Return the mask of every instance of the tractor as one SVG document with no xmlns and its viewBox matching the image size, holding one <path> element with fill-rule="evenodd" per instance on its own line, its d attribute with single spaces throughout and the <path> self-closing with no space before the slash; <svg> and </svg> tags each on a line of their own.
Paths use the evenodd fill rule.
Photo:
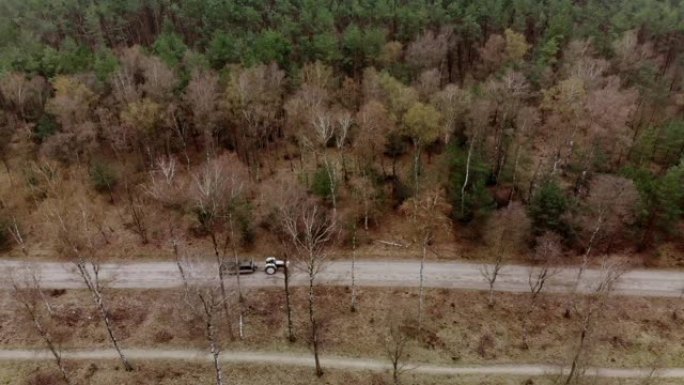
<svg viewBox="0 0 684 385">
<path fill-rule="evenodd" d="M 273 275 L 281 268 L 285 269 L 290 263 L 283 260 L 280 260 L 272 256 L 268 256 L 265 261 L 265 266 L 264 270 L 267 275 Z"/>
</svg>

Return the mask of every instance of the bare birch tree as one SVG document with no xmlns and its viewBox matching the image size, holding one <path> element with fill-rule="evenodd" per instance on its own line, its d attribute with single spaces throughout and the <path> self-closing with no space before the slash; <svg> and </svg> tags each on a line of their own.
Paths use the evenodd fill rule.
<svg viewBox="0 0 684 385">
<path fill-rule="evenodd" d="M 403 211 L 407 211 L 413 223 L 415 242 L 420 245 L 421 253 L 419 277 L 418 329 L 420 333 L 422 329 L 424 302 L 424 265 L 428 250 L 437 232 L 441 228 L 446 230 L 449 226 L 449 222 L 444 214 L 445 209 L 441 197 L 442 192 L 439 188 L 431 191 L 427 191 L 420 196 L 407 201 L 401 209 Z"/>
<path fill-rule="evenodd" d="M 296 337 L 294 331 L 292 316 L 293 311 L 292 304 L 292 294 L 290 289 L 291 271 L 289 264 L 293 259 L 292 256 L 296 253 L 297 249 L 292 242 L 291 235 L 284 226 L 281 218 L 295 216 L 297 209 L 306 196 L 306 192 L 302 186 L 289 174 L 282 175 L 262 184 L 261 189 L 261 206 L 265 208 L 264 216 L 271 219 L 276 218 L 280 219 L 275 223 L 274 231 L 269 233 L 277 239 L 273 242 L 280 245 L 280 253 L 285 263 L 283 271 L 284 275 L 284 290 L 286 306 L 287 337 L 289 342 L 296 342 Z"/>
<path fill-rule="evenodd" d="M 580 382 L 587 363 L 589 350 L 593 337 L 593 333 L 597 323 L 597 319 L 600 318 L 607 304 L 615 284 L 625 271 L 625 267 L 623 263 L 614 261 L 604 260 L 601 271 L 601 277 L 591 294 L 585 296 L 581 304 L 577 301 L 574 302 L 574 310 L 578 314 L 579 326 L 578 341 L 573 354 L 570 368 L 564 381 L 564 385 L 576 384 Z"/>
<path fill-rule="evenodd" d="M 539 296 L 549 279 L 557 274 L 557 270 L 552 267 L 561 253 L 560 238 L 557 234 L 551 233 L 546 233 L 536 239 L 535 255 L 534 259 L 541 264 L 529 268 L 528 277 L 528 283 L 530 291 L 530 298 L 525 317 L 523 318 L 522 333 L 522 349 L 528 349 L 529 326 L 530 318 L 536 307 Z"/>
<path fill-rule="evenodd" d="M 71 378 L 64 362 L 59 344 L 50 332 L 49 317 L 52 312 L 51 307 L 47 299 L 43 294 L 40 282 L 35 271 L 27 269 L 21 273 L 24 276 L 19 279 L 15 276 L 16 271 L 12 272 L 11 281 L 13 292 L 13 296 L 37 333 L 50 352 L 60 372 L 62 378 L 67 385 L 76 384 Z M 42 310 L 43 306 L 47 311 L 47 317 Z"/>
<path fill-rule="evenodd" d="M 222 350 L 220 339 L 220 327 L 221 313 L 224 306 L 224 292 L 222 291 L 221 278 L 215 273 L 216 269 L 202 269 L 202 264 L 193 262 L 186 256 L 181 256 L 178 243 L 174 240 L 173 245 L 176 260 L 176 264 L 184 283 L 185 293 L 185 305 L 192 311 L 194 315 L 201 319 L 204 326 L 206 338 L 212 358 L 214 368 L 216 385 L 224 385 L 224 376 L 221 365 L 220 356 Z"/>
<path fill-rule="evenodd" d="M 463 185 L 461 187 L 461 195 L 460 210 L 461 216 L 465 216 L 466 189 L 470 180 L 470 173 L 473 154 L 478 143 L 481 139 L 481 135 L 487 124 L 490 110 L 491 108 L 491 103 L 484 101 L 478 101 L 473 106 L 469 115 L 472 122 L 466 132 L 468 136 L 468 150 L 466 160 L 466 167 Z"/>
<path fill-rule="evenodd" d="M 326 247 L 334 239 L 336 228 L 335 217 L 329 215 L 316 203 L 301 202 L 295 202 L 296 206 L 290 210 L 281 212 L 281 225 L 283 229 L 290 237 L 292 244 L 298 252 L 297 261 L 308 276 L 308 303 L 311 343 L 315 361 L 315 374 L 320 377 L 323 373 L 319 358 L 319 333 L 315 302 L 315 279 L 323 267 L 326 260 Z"/>
<path fill-rule="evenodd" d="M 390 310 L 386 318 L 386 330 L 382 338 L 386 356 L 390 362 L 392 367 L 392 377 L 394 385 L 400 385 L 400 377 L 407 369 L 404 361 L 409 357 L 408 352 L 409 338 L 402 328 L 403 319 L 399 317 L 396 311 Z"/>
<path fill-rule="evenodd" d="M 61 209 L 50 212 L 57 229 L 57 239 L 60 251 L 71 260 L 89 292 L 104 322 L 109 338 L 121 361 L 126 371 L 132 371 L 133 367 L 126 357 L 115 334 L 114 327 L 110 314 L 109 306 L 104 294 L 104 289 L 100 274 L 100 267 L 98 251 L 101 246 L 97 240 L 100 236 L 107 241 L 101 226 L 95 223 L 95 215 L 83 204 L 79 204 L 72 212 Z"/>
<path fill-rule="evenodd" d="M 480 270 L 482 275 L 487 282 L 489 287 L 488 300 L 488 307 L 494 307 L 494 287 L 502 269 L 507 255 L 517 250 L 521 250 L 530 227 L 530 222 L 524 210 L 520 204 L 514 203 L 496 212 L 490 219 L 487 224 L 490 229 L 486 234 L 488 236 L 491 247 L 490 251 L 494 254 L 494 264 L 484 264 Z"/>
<path fill-rule="evenodd" d="M 608 175 L 598 175 L 592 179 L 589 196 L 587 198 L 587 213 L 580 217 L 579 221 L 590 233 L 580 267 L 575 281 L 574 292 L 578 289 L 581 282 L 582 275 L 589 265 L 591 255 L 596 245 L 603 233 L 615 233 L 630 223 L 635 217 L 634 207 L 638 204 L 639 195 L 632 181 L 625 178 Z"/>
<path fill-rule="evenodd" d="M 335 140 L 336 146 L 340 153 L 342 166 L 342 170 L 344 175 L 344 179 L 346 182 L 348 178 L 346 160 L 344 148 L 347 143 L 348 139 L 349 131 L 353 123 L 353 116 L 349 111 L 345 110 L 341 110 L 336 113 L 336 131 Z"/>
<path fill-rule="evenodd" d="M 196 175 L 194 188 L 191 193 L 195 202 L 198 221 L 202 229 L 206 231 L 210 237 L 214 253 L 223 298 L 221 302 L 228 316 L 228 303 L 225 285 L 225 271 L 224 267 L 227 257 L 227 250 L 230 246 L 234 264 L 238 265 L 236 225 L 236 211 L 243 198 L 243 193 L 246 188 L 246 171 L 241 162 L 234 157 L 224 156 L 208 162 L 200 173 Z M 241 304 L 238 317 L 240 337 L 243 338 L 244 312 Z M 236 279 L 239 303 L 243 303 L 240 274 L 235 274 Z"/>
<path fill-rule="evenodd" d="M 338 177 L 337 162 L 329 160 L 325 150 L 329 142 L 335 135 L 336 122 L 332 112 L 322 109 L 312 113 L 311 124 L 314 134 L 314 141 L 317 145 L 323 154 L 323 160 L 328 179 L 330 193 L 330 197 L 333 208 L 333 215 L 336 216 L 337 210 L 337 183 Z M 344 136 L 346 138 L 346 131 L 351 123 L 351 116 L 340 118 L 340 129 L 345 129 Z M 339 144 L 340 148 L 344 143 L 344 138 Z M 314 149 L 314 155 L 319 150 Z"/>
</svg>

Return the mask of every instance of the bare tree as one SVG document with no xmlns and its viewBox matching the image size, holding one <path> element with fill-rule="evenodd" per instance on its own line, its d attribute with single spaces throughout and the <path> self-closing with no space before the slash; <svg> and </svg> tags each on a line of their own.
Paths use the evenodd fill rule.
<svg viewBox="0 0 684 385">
<path fill-rule="evenodd" d="M 149 243 L 148 230 L 148 221 L 146 209 L 146 205 L 141 196 L 136 190 L 134 193 L 127 183 L 125 187 L 127 196 L 127 211 L 130 216 L 133 230 L 140 238 L 143 245 Z"/>
<path fill-rule="evenodd" d="M 489 286 L 488 293 L 488 305 L 490 308 L 494 306 L 495 303 L 494 298 L 494 289 L 496 281 L 503 267 L 504 253 L 500 245 L 496 253 L 494 264 L 486 264 L 482 266 L 480 272 L 487 282 Z"/>
<path fill-rule="evenodd" d="M 324 265 L 327 256 L 325 251 L 327 246 L 333 239 L 336 227 L 335 218 L 330 216 L 317 204 L 304 202 L 295 202 L 296 206 L 287 211 L 281 211 L 281 224 L 284 231 L 288 234 L 293 245 L 299 253 L 298 261 L 307 274 L 309 283 L 308 300 L 309 320 L 311 332 L 311 342 L 314 354 L 316 375 L 320 377 L 323 373 L 319 359 L 319 339 L 318 320 L 316 316 L 315 297 L 315 280 Z"/>
<path fill-rule="evenodd" d="M 158 102 L 167 101 L 173 94 L 173 90 L 176 86 L 178 82 L 178 78 L 171 68 L 159 58 L 155 56 L 148 56 L 142 55 L 140 58 L 140 66 L 144 80 L 142 87 L 145 96 L 149 97 Z"/>
<path fill-rule="evenodd" d="M 429 30 L 427 30 L 408 45 L 406 52 L 406 59 L 409 64 L 417 68 L 439 68 L 446 63 L 448 48 L 448 42 L 450 35 L 450 31 L 445 28 L 438 35 Z"/>
<path fill-rule="evenodd" d="M 325 169 L 327 174 L 329 186 L 330 199 L 332 204 L 333 211 L 333 215 L 336 216 L 337 214 L 337 200 L 339 177 L 339 172 L 338 170 L 339 164 L 337 161 L 328 159 L 327 155 L 324 155 L 324 161 Z"/>
<path fill-rule="evenodd" d="M 531 135 L 539 124 L 540 118 L 538 110 L 531 107 L 524 107 L 517 110 L 515 135 L 513 142 L 515 147 L 513 168 L 512 173 L 512 188 L 509 200 L 509 205 L 513 200 L 517 190 L 517 182 L 519 177 L 518 172 L 521 156 L 526 145 L 531 141 L 530 138 L 534 135 Z"/>
<path fill-rule="evenodd" d="M 56 92 L 53 97 L 47 101 L 45 109 L 55 116 L 61 127 L 61 131 L 49 137 L 41 151 L 42 151 L 63 161 L 75 160 L 77 164 L 85 156 L 89 155 L 96 146 L 97 133 L 95 125 L 91 119 L 93 114 L 93 106 L 97 99 L 97 95 L 83 82 L 75 77 L 59 76 L 52 82 Z"/>
<path fill-rule="evenodd" d="M 336 146 L 340 152 L 341 159 L 345 182 L 348 178 L 347 170 L 345 152 L 345 146 L 347 142 L 350 129 L 353 123 L 353 119 L 352 115 L 349 111 L 345 110 L 340 110 L 335 114 L 336 122 L 336 131 L 335 138 Z"/>
<path fill-rule="evenodd" d="M 311 122 L 311 126 L 313 129 L 314 137 L 310 140 L 315 140 L 319 146 L 324 149 L 333 137 L 335 132 L 335 127 L 333 117 L 329 111 L 321 109 L 312 113 Z"/>
<path fill-rule="evenodd" d="M 17 245 L 19 246 L 21 250 L 24 255 L 28 255 L 28 253 L 25 240 L 20 230 L 15 216 L 12 217 L 12 222 L 8 225 L 7 229 Z"/>
<path fill-rule="evenodd" d="M 530 291 L 530 298 L 525 316 L 523 319 L 522 346 L 524 350 L 529 348 L 528 342 L 530 317 L 536 308 L 539 296 L 547 282 L 550 278 L 557 274 L 557 270 L 555 270 L 553 266 L 557 260 L 561 253 L 560 236 L 554 233 L 548 232 L 536 238 L 535 254 L 534 259 L 541 264 L 529 268 L 528 277 L 528 283 Z"/>
<path fill-rule="evenodd" d="M 351 276 L 351 301 L 350 310 L 352 313 L 357 311 L 357 290 L 355 276 L 356 265 L 357 233 L 357 227 L 355 222 L 352 229 L 352 256 L 350 276 Z"/>
<path fill-rule="evenodd" d="M 236 211 L 243 198 L 243 193 L 246 187 L 246 172 L 241 162 L 234 157 L 224 156 L 208 162 L 200 173 L 195 176 L 195 185 L 191 193 L 195 201 L 197 212 L 197 218 L 200 225 L 210 236 L 217 265 L 223 297 L 222 303 L 227 316 L 228 312 L 228 304 L 224 280 L 225 276 L 226 249 L 230 247 L 235 265 L 239 265 L 237 250 L 236 233 Z M 242 306 L 239 306 L 239 325 L 240 337 L 243 337 L 244 312 Z M 243 299 L 240 278 L 240 274 L 235 274 L 239 301 L 242 305 Z"/>
<path fill-rule="evenodd" d="M 60 348 L 58 343 L 50 332 L 49 320 L 43 313 L 42 308 L 47 309 L 48 317 L 51 313 L 51 307 L 47 299 L 43 294 L 40 286 L 40 282 L 35 271 L 26 269 L 23 279 L 19 280 L 12 274 L 11 278 L 14 298 L 30 321 L 33 327 L 48 349 L 53 357 L 56 364 L 64 381 L 67 385 L 71 385 L 75 383 L 70 377 L 63 359 Z"/>
<path fill-rule="evenodd" d="M 205 151 L 209 153 L 215 153 L 215 127 L 219 116 L 217 113 L 219 102 L 219 79 L 218 75 L 211 71 L 195 71 L 185 91 L 185 103 L 189 106 L 192 113 L 192 120 L 196 129 L 202 133 L 204 139 Z"/>
<path fill-rule="evenodd" d="M 220 277 L 214 271 L 203 271 L 201 263 L 194 263 L 186 256 L 180 255 L 178 242 L 174 240 L 172 244 L 176 258 L 176 264 L 184 283 L 185 293 L 185 304 L 194 314 L 202 320 L 205 330 L 205 335 L 213 361 L 216 385 L 223 385 L 224 379 L 220 361 L 221 347 L 219 322 L 221 318 L 220 314 L 224 304 L 224 294 Z"/>
<path fill-rule="evenodd" d="M 369 228 L 369 222 L 376 213 L 377 215 L 379 195 L 370 176 L 364 175 L 360 175 L 351 180 L 352 195 L 356 201 L 360 203 L 362 212 L 359 214 L 362 218 L 363 222 L 363 229 L 368 232 Z"/>
<path fill-rule="evenodd" d="M 345 110 L 341 110 L 336 113 L 335 118 L 337 126 L 335 138 L 336 140 L 336 145 L 338 149 L 342 149 L 345 145 L 348 138 L 349 130 L 353 123 L 353 119 L 352 115 L 349 111 Z"/>
<path fill-rule="evenodd" d="M 186 187 L 184 183 L 184 179 L 180 177 L 177 171 L 177 162 L 175 157 L 170 156 L 168 157 L 164 156 L 156 159 L 154 169 L 149 172 L 149 181 L 144 188 L 145 193 L 161 204 L 167 207 L 172 207 L 181 205 L 187 197 L 185 193 Z"/>
<path fill-rule="evenodd" d="M 387 134 L 395 129 L 395 122 L 391 117 L 386 107 L 380 102 L 376 100 L 370 100 L 363 105 L 356 114 L 356 119 L 358 131 L 354 136 L 353 148 L 356 149 L 363 162 L 369 162 L 374 163 L 379 151 L 385 147 Z"/>
<path fill-rule="evenodd" d="M 292 343 L 296 341 L 296 337 L 294 333 L 293 321 L 292 312 L 292 298 L 291 294 L 290 285 L 291 273 L 289 264 L 290 262 L 290 254 L 287 248 L 285 248 L 282 254 L 284 263 L 283 269 L 284 277 L 284 287 L 286 303 L 287 334 L 288 341 Z"/>
<path fill-rule="evenodd" d="M 589 195 L 586 200 L 587 202 L 586 213 L 577 220 L 585 230 L 584 232 L 589 234 L 583 258 L 577 274 L 574 290 L 577 290 L 584 272 L 589 264 L 591 255 L 595 246 L 601 239 L 604 234 L 609 238 L 613 237 L 621 231 L 635 219 L 634 207 L 638 204 L 639 194 L 632 180 L 611 175 L 600 174 L 594 177 L 591 182 Z"/>
<path fill-rule="evenodd" d="M 29 80 L 23 74 L 17 73 L 7 73 L 0 77 L 0 93 L 4 98 L 6 107 L 17 115 L 21 119 L 25 119 L 28 114 L 28 110 L 38 107 L 43 104 L 45 98 L 48 94 L 48 89 L 46 80 L 40 76 L 35 76 Z"/>
<path fill-rule="evenodd" d="M 494 287 L 502 269 L 503 269 L 505 260 L 511 253 L 525 249 L 528 235 L 531 227 L 531 222 L 526 213 L 525 208 L 519 203 L 515 202 L 497 211 L 487 222 L 487 241 L 491 247 L 490 251 L 494 254 L 494 264 L 484 264 L 480 270 L 482 274 L 489 286 L 488 307 L 494 307 Z"/>
<path fill-rule="evenodd" d="M 448 84 L 443 90 L 436 93 L 432 96 L 431 103 L 437 107 L 443 117 L 442 138 L 445 144 L 448 144 L 457 127 L 458 123 L 464 120 L 464 116 L 472 103 L 472 95 L 469 91 L 464 90 L 453 84 Z"/>
<path fill-rule="evenodd" d="M 408 358 L 408 351 L 409 337 L 404 331 L 402 327 L 403 320 L 399 317 L 396 311 L 390 310 L 386 318 L 386 330 L 383 337 L 383 342 L 385 349 L 385 354 L 392 366 L 392 377 L 394 385 L 400 385 L 400 377 L 407 369 L 404 361 Z"/>
<path fill-rule="evenodd" d="M 306 197 L 306 192 L 303 187 L 294 180 L 292 174 L 285 174 L 270 180 L 261 185 L 261 206 L 267 209 L 263 217 L 270 218 L 279 218 L 296 216 L 295 212 L 299 205 Z M 279 220 L 280 225 L 275 227 L 271 234 L 277 239 L 276 243 L 280 245 L 281 254 L 285 264 L 284 271 L 284 290 L 286 305 L 287 339 L 291 342 L 296 342 L 296 337 L 294 333 L 292 315 L 293 311 L 292 306 L 292 294 L 290 288 L 291 270 L 288 262 L 293 260 L 292 256 L 297 250 L 291 240 L 291 235 Z"/>
<path fill-rule="evenodd" d="M 505 243 L 505 239 L 507 235 L 507 229 L 502 229 L 495 251 L 495 259 L 493 264 L 485 264 L 481 267 L 480 272 L 483 277 L 487 282 L 489 287 L 488 292 L 488 305 L 491 309 L 495 304 L 494 295 L 494 290 L 495 284 L 504 265 Z"/>
<path fill-rule="evenodd" d="M 575 383 L 579 383 L 583 374 L 583 368 L 586 364 L 588 352 L 593 336 L 593 332 L 599 318 L 606 306 L 615 284 L 625 271 L 625 267 L 623 263 L 619 261 L 610 261 L 606 259 L 602 264 L 601 277 L 596 286 L 590 294 L 585 296 L 581 304 L 577 301 L 574 302 L 574 310 L 579 316 L 579 329 L 577 345 L 573 354 L 570 368 L 564 382 L 565 385 L 569 385 Z"/>
<path fill-rule="evenodd" d="M 489 117 L 489 112 L 492 108 L 490 103 L 486 101 L 479 101 L 474 103 L 472 109 L 469 114 L 469 117 L 472 122 L 466 131 L 468 138 L 468 150 L 466 160 L 466 165 L 464 181 L 461 187 L 461 197 L 460 208 L 461 216 L 465 216 L 466 189 L 470 180 L 470 173 L 472 158 L 476 146 L 481 138 L 481 134 L 487 124 Z"/>
<path fill-rule="evenodd" d="M 275 135 L 280 127 L 285 79 L 285 72 L 279 69 L 277 65 L 275 63 L 268 65 L 259 65 L 248 68 L 234 68 L 229 77 L 225 95 L 225 106 L 229 118 L 238 126 L 243 128 L 234 133 L 237 152 L 249 167 L 249 172 L 256 171 L 255 179 L 259 180 L 259 164 L 261 148 L 265 147 Z"/>
<path fill-rule="evenodd" d="M 93 214 L 84 204 L 77 205 L 77 209 L 69 212 L 65 210 L 53 210 L 51 214 L 57 228 L 57 238 L 60 249 L 72 262 L 91 295 L 93 300 L 103 319 L 109 338 L 119 357 L 126 371 L 132 371 L 133 367 L 129 362 L 121 348 L 114 331 L 114 326 L 110 314 L 109 307 L 104 295 L 102 282 L 99 274 L 100 270 L 98 251 L 100 247 L 96 239 L 100 234 L 104 238 L 102 227 L 96 223 L 96 218 Z"/>
<path fill-rule="evenodd" d="M 449 222 L 443 213 L 445 210 L 441 198 L 442 191 L 439 189 L 431 191 L 427 191 L 420 196 L 407 201 L 401 209 L 408 212 L 413 223 L 415 240 L 420 245 L 421 251 L 421 258 L 419 274 L 419 292 L 418 315 L 418 331 L 422 330 L 424 302 L 424 265 L 428 250 L 437 232 L 441 228 L 448 228 Z"/>
</svg>

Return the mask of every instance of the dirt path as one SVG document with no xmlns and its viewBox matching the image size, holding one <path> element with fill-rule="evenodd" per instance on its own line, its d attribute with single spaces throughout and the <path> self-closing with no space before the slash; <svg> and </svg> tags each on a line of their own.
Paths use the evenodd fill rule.
<svg viewBox="0 0 684 385">
<path fill-rule="evenodd" d="M 174 262 L 149 262 L 151 263 L 102 264 L 100 274 L 110 288 L 151 289 L 160 289 L 178 287 L 183 285 Z M 684 289 L 684 272 L 661 270 L 633 270 L 624 274 L 616 285 L 615 292 L 622 295 L 665 297 L 681 297 Z M 419 280 L 419 261 L 356 261 L 356 281 L 359 286 L 386 287 L 417 287 Z M 488 286 L 481 273 L 483 264 L 453 262 L 430 262 L 425 264 L 425 287 L 486 290 Z M 8 287 L 12 273 L 17 275 L 27 266 L 36 271 L 44 288 L 82 288 L 83 284 L 72 265 L 67 263 L 26 263 L 14 261 L 0 260 L 0 287 Z M 530 268 L 522 265 L 508 265 L 503 268 L 495 286 L 495 290 L 511 292 L 529 292 L 528 279 Z M 334 261 L 328 263 L 317 279 L 320 284 L 341 286 L 350 285 L 350 261 Z M 567 292 L 573 290 L 578 270 L 573 268 L 558 268 L 543 289 L 548 292 Z M 241 277 L 243 285 L 251 287 L 277 287 L 282 285 L 282 274 L 269 276 L 259 271 L 252 275 Z M 579 292 L 590 292 L 601 276 L 602 271 L 591 269 L 584 272 L 579 288 Z M 195 276 L 215 274 L 214 268 L 209 265 L 197 266 Z M 306 282 L 302 274 L 294 268 L 293 285 L 302 285 Z"/>
<path fill-rule="evenodd" d="M 414 373 L 444 375 L 505 375 L 528 376 L 559 375 L 568 370 L 559 366 L 526 364 L 501 364 L 470 366 L 449 366 L 409 363 L 404 367 Z M 222 353 L 221 360 L 228 363 L 272 364 L 279 365 L 313 367 L 314 363 L 312 356 L 289 353 L 259 352 L 238 352 L 230 351 Z M 587 368 L 586 375 L 609 378 L 645 378 L 650 376 L 658 378 L 684 378 L 684 368 L 672 368 L 656 370 L 637 368 L 624 369 L 608 368 Z M 204 361 L 211 362 L 212 358 L 208 353 L 195 350 L 161 350 L 129 349 L 124 352 L 132 360 L 159 360 Z M 387 371 L 391 369 L 389 362 L 364 358 L 348 358 L 332 356 L 321 356 L 321 362 L 324 368 L 350 370 Z M 0 350 L 0 361 L 35 361 L 53 359 L 48 351 L 22 350 Z M 78 360 L 106 360 L 118 358 L 113 349 L 66 351 L 62 353 L 65 359 Z"/>
</svg>

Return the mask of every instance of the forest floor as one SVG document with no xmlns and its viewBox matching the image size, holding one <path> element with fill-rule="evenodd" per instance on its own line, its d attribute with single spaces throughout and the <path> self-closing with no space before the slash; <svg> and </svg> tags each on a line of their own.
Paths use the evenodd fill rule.
<svg viewBox="0 0 684 385">
<path fill-rule="evenodd" d="M 97 248 L 101 258 L 112 262 L 172 260 L 171 231 L 180 239 L 190 255 L 199 257 L 213 255 L 210 239 L 195 234 L 196 225 L 194 215 L 188 208 L 170 209 L 152 201 L 146 202 L 145 217 L 149 242 L 144 244 L 135 232 L 124 195 L 115 193 L 113 203 L 107 194 L 99 194 L 92 190 L 87 170 L 77 166 L 63 171 L 55 189 L 74 204 L 89 200 L 95 207 L 94 216 L 101 227 L 101 234 L 107 239 Z M 56 231 L 51 214 L 56 209 L 57 199 L 46 197 L 27 185 L 23 169 L 18 162 L 11 174 L 0 168 L 0 207 L 11 207 L 16 215 L 27 248 L 23 251 L 18 247 L 0 251 L 1 258 L 53 261 L 63 259 L 54 239 Z M 407 217 L 398 210 L 387 209 L 375 214 L 368 229 L 359 228 L 357 236 L 357 255 L 366 259 L 382 259 L 415 260 L 421 256 L 421 251 L 412 234 L 416 231 Z M 494 260 L 493 246 L 487 243 L 487 230 L 477 226 L 462 226 L 455 222 L 451 227 L 438 229 L 427 254 L 427 260 L 444 261 L 472 261 L 485 262 Z M 684 239 L 679 242 L 664 242 L 656 248 L 642 252 L 621 248 L 613 254 L 628 258 L 634 267 L 647 267 L 668 268 L 684 267 Z M 279 248 L 270 231 L 262 227 L 264 218 L 258 195 L 255 204 L 254 241 L 238 250 L 241 256 L 261 260 L 266 256 L 277 254 Z M 351 259 L 351 239 L 348 229 L 341 229 L 340 240 L 327 250 L 331 259 Z M 505 263 L 528 263 L 532 252 L 523 247 L 507 250 Z M 558 263 L 569 265 L 578 265 L 582 253 L 576 250 L 567 250 Z M 340 197 L 340 204 L 354 205 L 354 197 Z"/>
</svg>

